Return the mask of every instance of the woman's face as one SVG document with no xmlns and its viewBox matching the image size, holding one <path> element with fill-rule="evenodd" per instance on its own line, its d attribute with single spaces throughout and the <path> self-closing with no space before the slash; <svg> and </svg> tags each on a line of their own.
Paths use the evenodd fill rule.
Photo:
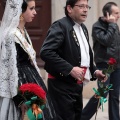
<svg viewBox="0 0 120 120">
<path fill-rule="evenodd" d="M 27 2 L 27 4 L 28 5 L 26 10 L 22 15 L 24 19 L 25 22 L 32 22 L 32 21 L 34 18 L 36 14 L 35 5 L 35 1 L 31 1 Z"/>
</svg>

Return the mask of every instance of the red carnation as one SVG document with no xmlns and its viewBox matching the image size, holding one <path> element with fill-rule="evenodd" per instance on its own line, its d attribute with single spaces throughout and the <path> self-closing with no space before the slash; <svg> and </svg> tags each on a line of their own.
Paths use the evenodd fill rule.
<svg viewBox="0 0 120 120">
<path fill-rule="evenodd" d="M 34 83 L 26 83 L 28 84 L 24 84 L 19 87 L 19 92 L 18 92 L 21 97 L 22 99 L 23 97 L 23 102 L 27 105 L 28 109 L 28 111 L 26 112 L 29 119 L 33 120 L 33 118 L 37 120 L 38 116 L 40 116 L 41 119 L 42 115 L 42 110 L 44 109 L 46 102 L 46 93 L 42 88 L 42 87 Z"/>
<path fill-rule="evenodd" d="M 29 83 L 25 84 L 22 84 L 24 85 L 20 86 L 19 90 L 24 94 L 24 92 L 28 91 L 29 92 L 34 94 L 40 98 L 45 100 L 46 96 L 46 92 L 38 85 L 33 83 Z"/>
<path fill-rule="evenodd" d="M 113 65 L 116 64 L 116 60 L 114 58 L 110 58 L 108 62 L 109 65 Z"/>
</svg>

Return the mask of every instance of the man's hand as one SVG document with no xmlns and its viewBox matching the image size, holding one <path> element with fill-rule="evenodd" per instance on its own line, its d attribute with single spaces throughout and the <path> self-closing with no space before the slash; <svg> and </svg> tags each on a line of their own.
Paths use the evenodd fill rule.
<svg viewBox="0 0 120 120">
<path fill-rule="evenodd" d="M 104 82 L 108 79 L 106 75 L 103 74 L 101 70 L 96 70 L 95 72 L 95 76 L 99 79 L 97 80 L 102 80 L 100 81 Z"/>
<path fill-rule="evenodd" d="M 107 16 L 103 18 L 103 19 L 109 23 L 116 23 L 115 17 L 111 14 L 110 16 L 108 12 L 107 11 Z"/>
<path fill-rule="evenodd" d="M 84 69 L 79 67 L 73 67 L 73 68 L 70 73 L 71 76 L 78 80 L 83 81 L 84 77 Z"/>
</svg>

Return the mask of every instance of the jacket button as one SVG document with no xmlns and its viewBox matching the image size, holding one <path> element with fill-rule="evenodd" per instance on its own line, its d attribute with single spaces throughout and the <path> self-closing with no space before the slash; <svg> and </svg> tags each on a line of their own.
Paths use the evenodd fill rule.
<svg viewBox="0 0 120 120">
<path fill-rule="evenodd" d="M 62 75 L 64 74 L 60 73 L 61 76 L 64 76 Z"/>
</svg>

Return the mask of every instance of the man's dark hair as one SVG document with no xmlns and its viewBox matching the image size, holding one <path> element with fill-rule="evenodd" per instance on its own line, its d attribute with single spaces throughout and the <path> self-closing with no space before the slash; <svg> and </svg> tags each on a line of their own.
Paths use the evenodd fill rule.
<svg viewBox="0 0 120 120">
<path fill-rule="evenodd" d="M 27 7 L 27 2 L 32 1 L 36 1 L 34 0 L 23 0 L 22 9 L 22 13 L 24 13 L 26 11 Z"/>
<path fill-rule="evenodd" d="M 109 2 L 105 4 L 102 10 L 104 16 L 107 16 L 107 11 L 109 14 L 109 16 L 112 12 L 111 7 L 113 6 L 117 6 L 117 4 L 113 2 Z"/>
<path fill-rule="evenodd" d="M 73 8 L 77 1 L 81 1 L 79 0 L 66 0 L 65 13 L 66 16 L 68 16 L 67 5 L 69 5 Z M 87 1 L 88 1 L 89 0 L 87 0 Z"/>
</svg>

